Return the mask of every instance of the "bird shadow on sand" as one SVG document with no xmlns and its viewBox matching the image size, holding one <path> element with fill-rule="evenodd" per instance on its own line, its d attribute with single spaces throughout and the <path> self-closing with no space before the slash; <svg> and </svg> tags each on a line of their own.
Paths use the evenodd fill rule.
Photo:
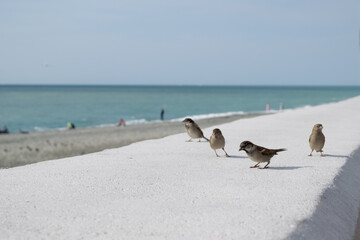
<svg viewBox="0 0 360 240">
<path fill-rule="evenodd" d="M 234 155 L 236 156 L 232 155 L 228 155 L 230 156 L 226 158 L 232 158 L 245 159 L 249 157 L 243 156 L 238 156 Z"/>
<path fill-rule="evenodd" d="M 271 167 L 271 166 L 267 169 L 270 170 L 295 170 L 303 168 L 312 168 L 312 166 L 295 166 L 289 167 L 291 166 L 287 167 Z"/>
<path fill-rule="evenodd" d="M 328 154 L 324 154 L 323 158 L 324 157 L 328 157 L 339 158 L 348 158 L 351 156 L 344 155 L 340 155 Z"/>
</svg>

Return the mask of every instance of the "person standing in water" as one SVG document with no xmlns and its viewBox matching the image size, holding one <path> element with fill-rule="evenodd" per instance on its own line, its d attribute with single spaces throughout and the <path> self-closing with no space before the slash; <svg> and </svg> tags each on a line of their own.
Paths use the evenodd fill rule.
<svg viewBox="0 0 360 240">
<path fill-rule="evenodd" d="M 165 112 L 163 108 L 162 107 L 160 115 L 160 118 L 163 122 L 164 118 L 164 112 Z"/>
</svg>

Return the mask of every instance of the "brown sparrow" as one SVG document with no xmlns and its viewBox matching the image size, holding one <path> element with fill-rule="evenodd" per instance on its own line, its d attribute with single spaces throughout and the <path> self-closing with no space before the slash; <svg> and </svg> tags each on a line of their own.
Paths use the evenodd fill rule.
<svg viewBox="0 0 360 240">
<path fill-rule="evenodd" d="M 202 131 L 198 125 L 190 118 L 187 118 L 182 121 L 183 122 L 185 123 L 185 128 L 188 134 L 191 138 L 187 141 L 189 142 L 192 141 L 193 137 L 195 139 L 199 139 L 199 143 L 200 141 L 200 139 L 203 138 L 208 141 L 210 140 L 208 139 L 204 136 Z"/>
<path fill-rule="evenodd" d="M 226 157 L 230 157 L 229 156 L 226 152 L 224 148 L 225 146 L 225 139 L 220 130 L 220 129 L 217 128 L 213 130 L 213 133 L 210 138 L 210 147 L 214 150 L 217 157 L 219 157 L 219 156 L 216 151 L 216 149 L 220 149 L 220 148 L 225 152 L 226 156 Z"/>
<path fill-rule="evenodd" d="M 263 162 L 267 162 L 267 164 L 261 169 L 266 169 L 270 163 L 270 159 L 275 155 L 277 155 L 277 152 L 284 151 L 287 149 L 268 149 L 254 144 L 249 141 L 244 141 L 240 144 L 240 148 L 239 151 L 244 150 L 252 161 L 256 162 L 258 163 L 253 166 L 249 168 L 254 168 L 259 167 L 259 164 Z"/>
<path fill-rule="evenodd" d="M 309 156 L 312 156 L 312 153 L 314 150 L 321 153 L 321 156 L 324 156 L 322 152 L 323 152 L 322 148 L 324 147 L 325 141 L 325 137 L 323 133 L 322 132 L 323 127 L 322 124 L 315 124 L 312 130 L 312 132 L 309 138 L 309 143 L 311 150 L 311 154 L 310 152 Z"/>
</svg>

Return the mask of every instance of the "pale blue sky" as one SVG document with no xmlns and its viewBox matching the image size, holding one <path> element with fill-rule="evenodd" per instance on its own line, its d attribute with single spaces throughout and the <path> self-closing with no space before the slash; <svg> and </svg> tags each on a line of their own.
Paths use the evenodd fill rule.
<svg viewBox="0 0 360 240">
<path fill-rule="evenodd" d="M 360 85 L 360 55 L 359 38 L 360 16 L 360 1 L 314 0 L 294 1 L 290 0 L 206 1 L 187 0 L 177 1 L 117 1 L 80 1 L 76 0 L 52 1 L 18 1 L 0 1 L 0 84 L 161 84 L 180 85 L 184 84 L 207 85 L 219 84 L 230 85 Z"/>
</svg>

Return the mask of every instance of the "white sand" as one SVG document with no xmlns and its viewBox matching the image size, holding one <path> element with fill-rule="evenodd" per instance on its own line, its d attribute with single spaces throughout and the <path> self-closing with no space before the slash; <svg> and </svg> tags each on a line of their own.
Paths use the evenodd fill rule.
<svg viewBox="0 0 360 240">
<path fill-rule="evenodd" d="M 207 142 L 184 142 L 189 138 L 185 133 L 154 140 L 148 140 L 120 148 L 81 156 L 0 170 L 0 239 L 215 239 L 351 239 L 355 231 L 360 197 L 360 149 L 360 96 L 341 102 L 238 121 L 218 126 L 222 130 L 227 142 L 226 149 L 232 158 L 217 158 Z M 262 146 L 274 148 L 284 147 L 288 149 L 273 158 L 269 170 L 249 169 L 253 164 L 243 152 L 238 152 L 239 143 L 244 140 L 250 140 Z M 317 153 L 309 157 L 308 138 L 314 123 L 323 123 L 326 141 L 323 158 Z M 205 136 L 211 135 L 212 128 L 204 129 Z"/>
</svg>

